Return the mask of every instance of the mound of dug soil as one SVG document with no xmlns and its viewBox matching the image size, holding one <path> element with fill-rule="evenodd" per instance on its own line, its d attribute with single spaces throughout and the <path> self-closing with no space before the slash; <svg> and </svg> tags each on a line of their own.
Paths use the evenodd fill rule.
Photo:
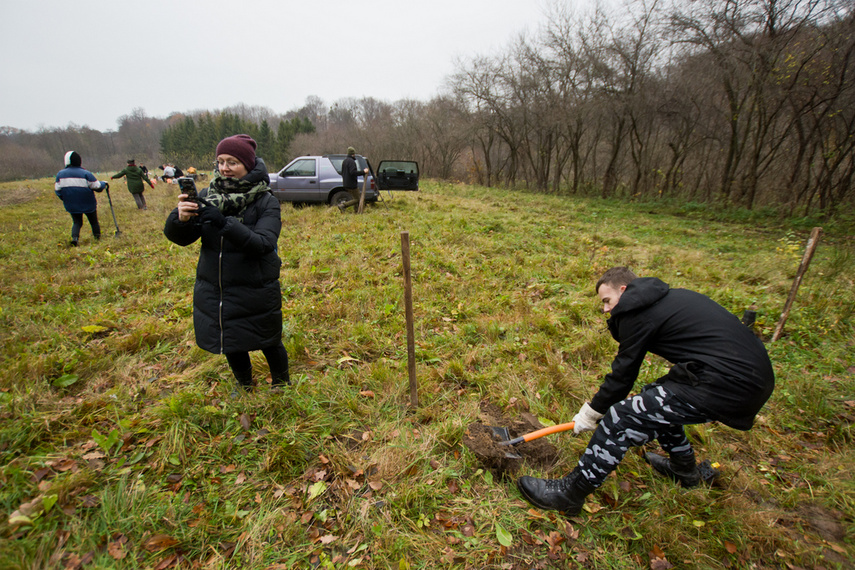
<svg viewBox="0 0 855 570">
<path fill-rule="evenodd" d="M 516 438 L 544 427 L 533 414 L 525 412 L 514 418 L 507 418 L 498 406 L 490 402 L 481 401 L 480 408 L 479 422 L 469 425 L 462 439 L 463 443 L 487 469 L 500 476 L 510 475 L 517 471 L 524 461 L 533 466 L 543 469 L 549 469 L 557 460 L 558 450 L 544 438 L 518 444 L 514 446 L 502 446 L 497 444 L 503 439 L 494 433 L 490 426 L 507 427 L 511 438 Z"/>
</svg>

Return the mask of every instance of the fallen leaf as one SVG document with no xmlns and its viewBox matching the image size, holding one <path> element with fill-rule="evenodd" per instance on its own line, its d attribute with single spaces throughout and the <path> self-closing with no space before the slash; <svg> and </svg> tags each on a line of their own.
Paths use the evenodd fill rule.
<svg viewBox="0 0 855 570">
<path fill-rule="evenodd" d="M 534 509 L 529 508 L 527 512 L 530 516 L 541 519 L 543 519 L 547 518 L 544 514 L 539 511 L 535 509 Z"/>
<path fill-rule="evenodd" d="M 100 500 L 96 497 L 92 495 L 86 495 L 80 498 L 82 508 L 92 508 L 96 507 L 100 504 Z"/>
<path fill-rule="evenodd" d="M 383 487 L 383 483 L 379 481 L 369 481 L 368 486 L 375 491 L 379 490 Z"/>
<path fill-rule="evenodd" d="M 154 570 L 166 570 L 164 569 L 175 567 L 178 561 L 178 555 L 173 554 L 165 558 L 159 563 L 154 567 Z"/>
<path fill-rule="evenodd" d="M 147 540 L 144 545 L 145 549 L 151 552 L 163 550 L 178 544 L 178 541 L 166 534 L 156 534 Z"/>
<path fill-rule="evenodd" d="M 221 466 L 219 470 L 221 474 L 224 474 L 234 472 L 236 469 L 236 465 L 232 464 L 231 464 L 227 466 Z"/>
<path fill-rule="evenodd" d="M 338 539 L 338 537 L 330 534 L 326 534 L 328 535 L 325 535 L 320 538 L 320 542 L 323 544 L 329 544 L 334 541 Z"/>
<path fill-rule="evenodd" d="M 655 558 L 650 560 L 650 570 L 667 570 L 673 568 L 673 566 L 667 559 L 659 558 Z"/>
<path fill-rule="evenodd" d="M 350 489 L 354 491 L 358 490 L 361 486 L 361 484 L 353 479 L 349 478 L 345 478 L 345 483 Z"/>
<path fill-rule="evenodd" d="M 63 561 L 64 567 L 67 569 L 79 569 L 82 565 L 82 561 L 80 557 L 72 553 Z"/>
<path fill-rule="evenodd" d="M 161 437 L 163 436 L 159 436 L 146 441 L 145 446 L 146 448 L 150 448 L 163 438 Z"/>
<path fill-rule="evenodd" d="M 235 481 L 235 485 L 239 485 L 243 483 L 247 480 L 247 478 L 244 472 L 241 472 L 237 477 Z"/>
<path fill-rule="evenodd" d="M 33 473 L 32 478 L 34 482 L 39 483 L 48 476 L 52 475 L 52 470 L 46 467 L 38 469 Z"/>
<path fill-rule="evenodd" d="M 369 390 L 364 390 L 359 392 L 360 395 L 366 397 L 370 398 L 374 398 L 375 397 L 375 393 L 373 391 Z"/>
<path fill-rule="evenodd" d="M 37 497 L 36 499 L 23 503 L 14 511 L 10 517 L 10 525 L 11 523 L 11 519 L 18 517 L 24 517 L 28 518 L 41 513 L 44 509 L 42 497 Z"/>
<path fill-rule="evenodd" d="M 107 550 L 109 555 L 117 560 L 121 560 L 125 558 L 127 554 L 121 542 L 116 541 L 114 542 L 109 542 Z"/>
<path fill-rule="evenodd" d="M 727 551 L 731 554 L 735 554 L 738 550 L 736 545 L 728 541 L 725 541 L 724 545 Z"/>
<path fill-rule="evenodd" d="M 59 472 L 63 472 L 71 470 L 75 468 L 77 464 L 75 460 L 68 458 L 64 458 L 48 463 L 54 470 Z"/>
<path fill-rule="evenodd" d="M 252 423 L 252 418 L 246 413 L 240 414 L 240 422 L 241 426 L 245 431 L 249 431 L 251 427 Z"/>
</svg>

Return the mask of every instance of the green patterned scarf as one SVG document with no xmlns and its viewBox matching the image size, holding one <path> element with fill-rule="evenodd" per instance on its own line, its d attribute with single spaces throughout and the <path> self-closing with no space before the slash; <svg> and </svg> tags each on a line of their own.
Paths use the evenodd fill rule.
<svg viewBox="0 0 855 570">
<path fill-rule="evenodd" d="M 205 201 L 210 205 L 216 207 L 225 215 L 240 217 L 246 208 L 270 189 L 264 181 L 255 183 L 247 180 L 223 177 L 219 173 L 215 173 L 209 187 Z"/>
</svg>

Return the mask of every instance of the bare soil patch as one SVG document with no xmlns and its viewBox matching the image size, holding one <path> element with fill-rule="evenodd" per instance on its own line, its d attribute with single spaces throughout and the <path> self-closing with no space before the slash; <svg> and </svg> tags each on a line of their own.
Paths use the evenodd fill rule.
<svg viewBox="0 0 855 570">
<path fill-rule="evenodd" d="M 522 412 L 516 417 L 507 417 L 497 405 L 483 400 L 480 405 L 479 421 L 468 426 L 463 438 L 463 443 L 485 467 L 500 477 L 512 475 L 519 469 L 523 462 L 542 469 L 548 469 L 556 463 L 558 456 L 558 449 L 544 438 L 509 446 L 498 445 L 501 439 L 490 427 L 507 427 L 513 439 L 544 427 L 535 416 L 527 412 Z"/>
</svg>

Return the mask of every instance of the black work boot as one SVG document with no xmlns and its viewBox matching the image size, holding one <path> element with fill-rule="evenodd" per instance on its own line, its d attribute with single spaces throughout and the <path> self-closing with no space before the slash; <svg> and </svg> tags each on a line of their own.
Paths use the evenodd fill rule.
<svg viewBox="0 0 855 570">
<path fill-rule="evenodd" d="M 250 392 L 253 390 L 252 377 L 252 368 L 240 371 L 234 370 L 232 371 L 239 385 L 242 390 L 235 389 L 232 393 L 232 397 L 238 397 L 243 392 Z"/>
<path fill-rule="evenodd" d="M 585 498 L 594 491 L 595 487 L 584 478 L 577 467 L 568 475 L 561 479 L 542 479 L 526 476 L 522 477 L 517 481 L 517 485 L 524 498 L 533 505 L 541 509 L 561 511 L 567 516 L 574 516 L 580 513 L 585 502 Z"/>
<path fill-rule="evenodd" d="M 692 452 L 688 455 L 670 455 L 668 458 L 654 453 L 649 452 L 645 454 L 645 460 L 658 472 L 670 478 L 685 488 L 695 487 L 700 483 L 701 477 L 696 462 L 694 452 Z"/>
<path fill-rule="evenodd" d="M 288 369 L 283 372 L 277 372 L 275 373 L 271 372 L 271 387 L 275 388 L 277 387 L 286 386 L 291 384 Z"/>
</svg>

